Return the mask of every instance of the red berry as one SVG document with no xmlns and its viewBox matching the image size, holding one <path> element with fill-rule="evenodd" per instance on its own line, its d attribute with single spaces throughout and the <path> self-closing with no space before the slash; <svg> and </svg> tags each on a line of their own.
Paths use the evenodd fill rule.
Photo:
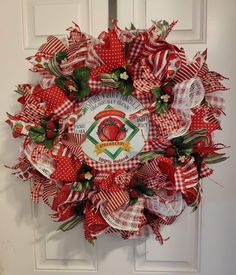
<svg viewBox="0 0 236 275">
<path fill-rule="evenodd" d="M 76 86 L 74 82 L 72 80 L 68 80 L 65 85 L 66 89 L 70 91 L 71 93 L 71 91 L 75 91 L 76 90 Z"/>
<path fill-rule="evenodd" d="M 170 147 L 166 149 L 165 156 L 167 157 L 171 157 L 175 155 L 176 154 L 176 150 L 172 147 Z"/>
<path fill-rule="evenodd" d="M 98 172 L 96 171 L 98 170 L 93 169 L 89 172 L 94 176 L 96 176 Z"/>
<path fill-rule="evenodd" d="M 70 92 L 69 97 L 68 95 L 69 99 L 70 101 L 71 99 L 71 101 L 75 99 L 75 93 L 74 92 Z"/>
<path fill-rule="evenodd" d="M 78 179 L 83 180 L 85 180 L 85 174 L 83 173 L 84 174 L 80 174 L 76 177 L 78 177 Z"/>
<path fill-rule="evenodd" d="M 135 190 L 132 190 L 130 193 L 130 197 L 131 199 L 135 199 L 139 197 L 139 192 Z"/>
<path fill-rule="evenodd" d="M 172 87 L 168 85 L 167 85 L 163 87 L 164 92 L 168 94 L 169 95 L 173 94 L 172 93 Z"/>
<path fill-rule="evenodd" d="M 48 139 L 53 139 L 55 136 L 55 132 L 51 131 L 53 130 L 48 130 L 50 131 L 47 131 L 46 135 Z"/>
<path fill-rule="evenodd" d="M 52 130 L 55 129 L 55 124 L 51 121 L 49 121 L 46 125 L 46 129 Z"/>
<path fill-rule="evenodd" d="M 28 178 L 29 174 L 28 172 L 25 172 L 24 175 L 25 178 Z"/>
</svg>

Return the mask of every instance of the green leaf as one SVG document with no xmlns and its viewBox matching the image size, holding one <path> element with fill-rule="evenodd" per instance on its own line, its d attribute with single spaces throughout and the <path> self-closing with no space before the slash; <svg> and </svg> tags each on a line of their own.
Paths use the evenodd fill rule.
<svg viewBox="0 0 236 275">
<path fill-rule="evenodd" d="M 180 151 L 179 152 L 180 154 L 189 155 L 193 153 L 193 147 L 187 147 L 183 149 L 178 150 Z"/>
<path fill-rule="evenodd" d="M 154 96 L 158 99 L 160 98 L 162 94 L 162 90 L 161 87 L 156 87 L 152 89 L 151 90 Z"/>
<path fill-rule="evenodd" d="M 184 139 L 181 135 L 180 137 L 179 137 L 172 139 L 171 143 L 176 146 L 178 146 L 182 144 Z"/>
<path fill-rule="evenodd" d="M 80 83 L 79 87 L 79 91 L 75 93 L 75 97 L 78 99 L 82 99 L 84 97 L 88 96 L 90 93 L 90 89 L 89 85 L 85 84 L 87 83 L 81 82 L 83 83 Z"/>
<path fill-rule="evenodd" d="M 221 155 L 217 154 L 211 154 L 207 156 L 204 160 L 205 163 L 208 164 L 215 164 L 226 160 L 230 157 L 225 157 Z"/>
<path fill-rule="evenodd" d="M 136 30 L 136 28 L 134 24 L 132 23 L 131 22 L 130 30 Z"/>
<path fill-rule="evenodd" d="M 173 164 L 176 169 L 178 166 L 178 159 L 176 158 L 174 158 L 174 163 Z"/>
<path fill-rule="evenodd" d="M 36 143 L 40 143 L 44 141 L 45 139 L 45 129 L 41 126 L 34 126 L 32 127 L 31 127 L 29 132 L 28 134 L 32 141 Z"/>
<path fill-rule="evenodd" d="M 175 84 L 173 80 L 171 80 L 168 84 L 169 86 L 174 87 Z"/>
<path fill-rule="evenodd" d="M 183 138 L 184 136 L 184 141 L 188 140 L 188 139 L 193 137 L 194 136 L 203 135 L 207 134 L 208 130 L 207 132 L 207 129 L 203 128 L 201 129 L 196 130 L 189 132 L 190 133 L 184 135 Z"/>
<path fill-rule="evenodd" d="M 82 174 L 88 172 L 92 170 L 92 167 L 91 167 L 85 163 L 82 163 L 82 164 L 78 172 L 78 174 Z"/>
<path fill-rule="evenodd" d="M 65 52 L 60 52 L 56 54 L 56 59 L 60 61 L 65 60 L 63 59 L 67 58 L 67 53 Z"/>
<path fill-rule="evenodd" d="M 133 90 L 133 86 L 132 82 L 128 81 L 122 81 L 124 80 L 120 81 L 119 86 L 120 91 L 122 95 L 128 95 L 132 94 Z"/>
<path fill-rule="evenodd" d="M 62 89 L 62 90 L 66 90 L 65 86 L 67 79 L 65 78 L 56 78 L 55 81 L 55 85 Z"/>
<path fill-rule="evenodd" d="M 168 104 L 165 102 L 157 102 L 155 106 L 155 110 L 156 112 L 161 114 L 167 112 L 168 108 Z"/>
<path fill-rule="evenodd" d="M 36 143 L 40 143 L 44 141 L 45 139 L 45 134 L 38 133 L 31 131 L 30 130 L 28 134 L 32 141 Z"/>
<path fill-rule="evenodd" d="M 76 67 L 73 72 L 73 77 L 74 79 L 77 83 L 82 82 L 88 82 L 90 75 L 90 69 L 86 67 Z"/>
<path fill-rule="evenodd" d="M 75 205 L 73 209 L 74 215 L 78 216 L 82 216 L 84 215 L 84 211 L 86 206 L 87 200 L 84 200 Z"/>
<path fill-rule="evenodd" d="M 68 221 L 65 222 L 58 227 L 57 231 L 61 230 L 62 231 L 64 232 L 72 229 L 84 220 L 84 216 L 80 217 L 82 216 L 74 216 L 73 218 Z"/>
<path fill-rule="evenodd" d="M 32 126 L 30 130 L 30 132 L 39 133 L 44 134 L 45 132 L 45 128 L 44 128 L 41 126 Z"/>
<path fill-rule="evenodd" d="M 139 190 L 140 192 L 145 194 L 145 193 L 147 189 L 147 188 L 143 181 L 139 181 L 134 184 L 134 188 Z"/>
<path fill-rule="evenodd" d="M 139 153 L 140 161 L 142 163 L 146 162 L 153 159 L 159 155 L 162 154 L 164 154 L 164 151 L 149 151 L 147 152 L 143 152 Z"/>
<path fill-rule="evenodd" d="M 208 145 L 209 141 L 209 140 L 207 136 L 206 135 L 196 134 L 192 134 L 192 136 L 187 137 L 189 138 L 184 137 L 184 139 L 183 143 L 189 145 L 193 145 L 200 142 L 200 141 L 205 140 L 205 141 Z"/>
<path fill-rule="evenodd" d="M 52 148 L 54 143 L 54 139 L 46 139 L 43 144 L 44 144 L 45 147 L 49 149 L 51 149 Z"/>
<path fill-rule="evenodd" d="M 114 70 L 113 70 L 110 75 L 111 75 L 111 78 L 116 81 L 119 81 L 120 79 L 120 74 L 124 72 L 126 70 L 122 68 L 118 68 Z"/>
<path fill-rule="evenodd" d="M 90 239 L 91 238 L 86 237 L 86 239 L 88 242 L 89 243 L 94 246 L 95 244 L 94 240 Z"/>
<path fill-rule="evenodd" d="M 24 92 L 18 85 L 16 90 L 14 90 L 14 91 L 19 94 L 23 96 L 24 94 Z"/>
<path fill-rule="evenodd" d="M 145 192 L 145 195 L 150 196 L 150 197 L 154 195 L 154 191 L 152 189 L 148 188 L 147 188 Z"/>
<path fill-rule="evenodd" d="M 134 199 L 130 199 L 130 205 L 134 205 L 138 200 L 138 198 L 132 198 Z"/>
</svg>

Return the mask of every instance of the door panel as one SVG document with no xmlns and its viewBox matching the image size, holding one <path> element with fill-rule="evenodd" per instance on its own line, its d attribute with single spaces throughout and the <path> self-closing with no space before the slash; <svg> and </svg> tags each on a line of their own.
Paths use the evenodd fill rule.
<svg viewBox="0 0 236 275">
<path fill-rule="evenodd" d="M 102 235 L 93 247 L 83 239 L 83 229 L 79 227 L 65 233 L 56 231 L 58 224 L 49 219 L 50 210 L 44 205 L 31 205 L 29 197 L 29 184 L 21 182 L 11 175 L 9 170 L 3 169 L 3 164 L 13 164 L 19 153 L 19 143 L 9 138 L 10 132 L 7 125 L 1 124 L 1 136 L 0 151 L 1 163 L 0 210 L 1 214 L 0 239 L 0 275 L 32 275 L 37 274 L 48 275 L 87 274 L 92 271 L 99 275 L 134 274 L 147 275 L 152 273 L 170 275 L 194 274 L 205 275 L 234 275 L 236 268 L 236 242 L 234 236 L 236 229 L 236 221 L 234 213 L 236 187 L 233 173 L 236 153 L 234 145 L 230 150 L 231 159 L 224 163 L 215 166 L 216 171 L 213 177 L 204 181 L 204 196 L 201 210 L 193 214 L 187 209 L 179 220 L 171 226 L 167 226 L 162 230 L 163 236 L 171 238 L 162 246 L 151 237 L 150 239 L 132 240 L 124 241 L 113 235 Z M 35 76 L 27 70 L 29 64 L 23 59 L 34 54 L 35 50 L 45 41 L 48 34 L 53 34 L 61 37 L 66 34 L 65 30 L 73 21 L 80 25 L 81 29 L 96 36 L 101 31 L 108 27 L 108 0 L 0 0 L 0 25 L 1 41 L 0 48 L 2 65 L 0 69 L 1 74 L 1 117 L 3 122 L 6 112 L 14 113 L 18 107 L 15 101 L 14 91 L 16 83 L 35 82 Z M 208 62 L 211 68 L 230 78 L 227 85 L 233 88 L 236 84 L 235 76 L 236 66 L 234 51 L 236 40 L 234 21 L 236 4 L 234 0 L 221 1 L 217 0 L 117 0 L 117 17 L 121 26 L 128 26 L 132 21 L 137 28 L 149 27 L 152 19 L 180 20 L 168 40 L 185 48 L 188 56 L 192 56 L 198 51 L 208 48 Z M 233 145 L 236 139 L 234 123 L 236 97 L 233 91 L 226 95 L 226 110 L 228 117 L 223 119 L 223 132 L 217 134 L 218 141 Z M 220 187 L 218 183 L 222 184 L 224 188 Z"/>
</svg>

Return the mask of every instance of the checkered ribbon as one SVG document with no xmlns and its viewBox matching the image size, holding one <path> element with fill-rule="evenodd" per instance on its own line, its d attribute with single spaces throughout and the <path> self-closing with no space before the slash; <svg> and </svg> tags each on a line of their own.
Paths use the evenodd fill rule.
<svg viewBox="0 0 236 275">
<path fill-rule="evenodd" d="M 148 142 L 152 144 L 154 148 L 155 147 L 157 149 L 165 149 L 171 146 L 171 142 L 170 141 L 166 139 L 157 138 L 153 140 L 149 139 Z"/>
<path fill-rule="evenodd" d="M 170 139 L 179 136 L 183 135 L 187 131 L 190 126 L 191 122 L 191 108 L 198 107 L 204 97 L 205 92 L 200 78 L 195 77 L 185 81 L 176 84 L 173 90 L 174 99 L 171 105 L 171 109 L 167 112 L 163 114 L 157 114 L 153 113 L 155 109 L 154 103 L 147 108 L 130 115 L 130 118 L 142 117 L 147 115 L 151 116 L 152 121 L 157 124 L 160 139 Z M 149 91 L 152 81 L 147 85 L 145 83 L 140 86 L 140 91 L 144 90 L 145 92 Z"/>
<path fill-rule="evenodd" d="M 39 151 L 36 157 L 35 154 L 36 151 L 37 153 L 37 146 L 39 146 L 31 141 L 30 141 L 25 144 L 24 147 L 24 153 L 31 164 L 34 168 L 44 176 L 47 178 L 50 178 L 50 176 L 53 172 L 55 168 L 54 162 L 53 158 L 49 158 L 48 155 L 48 154 L 52 154 L 46 150 L 44 150 L 42 146 L 40 149 L 41 149 L 40 153 Z M 37 161 L 34 160 L 38 159 L 37 160 Z"/>
<path fill-rule="evenodd" d="M 49 181 L 48 179 L 42 176 L 38 173 L 34 175 L 33 179 L 33 183 L 31 187 L 31 199 L 32 201 L 37 203 L 39 202 L 39 198 L 42 197 L 43 191 L 43 186 L 45 182 Z"/>
<path fill-rule="evenodd" d="M 108 234 L 109 233 L 121 235 L 121 236 L 124 240 L 131 239 L 132 239 L 132 238 L 134 235 L 137 236 L 136 232 L 121 230 L 120 230 L 113 228 L 109 228 L 109 229 L 106 233 Z"/>
<path fill-rule="evenodd" d="M 124 34 L 125 38 L 124 41 L 126 41 L 128 37 L 130 43 L 128 52 L 127 57 L 128 55 L 128 62 L 132 64 L 139 63 L 141 58 L 144 56 L 144 53 L 148 56 L 152 55 L 157 49 L 156 44 L 155 46 L 156 41 L 162 41 L 167 37 L 169 33 L 176 23 L 175 21 L 170 24 L 170 25 L 165 21 L 160 20 L 162 21 L 153 22 L 155 23 L 146 31 L 138 30 L 138 34 L 137 35 L 137 30 L 131 30 L 127 32 L 127 30 L 125 33 L 121 33 L 120 35 L 122 38 L 122 34 Z"/>
<path fill-rule="evenodd" d="M 73 111 L 73 103 L 69 100 L 65 100 L 62 105 L 61 105 L 57 108 L 54 110 L 54 114 L 59 117 L 70 113 Z"/>
<path fill-rule="evenodd" d="M 215 93 L 210 94 L 209 96 L 207 93 L 205 97 L 208 103 L 215 108 L 217 108 L 221 110 L 224 110 L 225 108 L 225 101 L 223 97 L 217 93 L 213 92 Z"/>
<path fill-rule="evenodd" d="M 114 182 L 116 183 L 119 188 L 126 189 L 129 185 L 133 176 L 134 176 L 134 172 L 132 171 L 117 171 L 115 174 Z"/>
<path fill-rule="evenodd" d="M 56 185 L 55 181 L 48 179 L 37 173 L 36 172 L 33 178 L 33 184 L 31 188 L 31 197 L 32 201 L 38 203 L 40 198 L 42 198 L 43 202 L 49 206 L 50 208 L 52 204 L 51 199 L 52 201 L 57 194 L 58 190 L 57 183 Z"/>
<path fill-rule="evenodd" d="M 197 168 L 195 164 L 195 162 L 193 158 L 190 158 L 185 164 L 181 165 L 178 166 L 174 175 L 175 181 L 174 189 L 173 192 L 177 192 L 179 191 L 185 194 L 186 190 L 189 188 L 196 186 L 198 183 L 198 173 Z"/>
<path fill-rule="evenodd" d="M 103 85 L 101 81 L 99 80 L 89 79 L 88 84 L 90 88 L 90 92 L 93 93 L 100 92 L 98 93 L 105 92 L 110 92 L 114 91 L 114 89 L 110 87 Z"/>
<path fill-rule="evenodd" d="M 153 232 L 156 236 L 156 240 L 159 241 L 159 242 L 162 246 L 164 242 L 164 240 L 160 232 L 160 224 L 159 219 L 157 219 L 153 221 L 150 223 L 151 229 L 152 227 Z"/>
<path fill-rule="evenodd" d="M 212 169 L 208 167 L 207 166 L 204 162 L 202 162 L 201 167 L 200 173 L 199 177 L 202 178 L 210 176 L 213 172 L 213 169 Z"/>
<path fill-rule="evenodd" d="M 141 225 L 142 227 L 144 220 L 145 222 L 145 217 L 143 213 L 144 203 L 145 199 L 143 198 L 139 198 L 139 199 L 134 205 L 130 205 L 121 207 L 116 211 L 112 213 L 108 214 L 105 213 L 105 211 L 101 210 L 101 214 L 108 224 L 113 228 L 121 230 L 136 231 L 140 231 Z"/>
<path fill-rule="evenodd" d="M 154 113 L 151 115 L 151 120 L 156 124 L 157 130 L 158 135 L 159 139 L 165 140 L 168 139 L 179 131 L 181 123 L 179 118 L 176 114 L 175 110 L 173 109 L 171 109 L 167 112 L 162 114 L 158 114 Z"/>
<path fill-rule="evenodd" d="M 53 113 L 54 115 L 53 120 L 55 120 L 63 116 L 67 116 L 73 112 L 74 108 L 73 104 L 67 97 L 64 91 L 55 85 L 51 87 L 44 90 L 43 89 L 39 89 L 38 91 L 34 93 L 35 98 L 40 99 L 46 103 L 47 109 L 47 114 L 45 114 L 49 116 Z"/>
<path fill-rule="evenodd" d="M 139 67 L 136 69 L 140 71 L 135 73 L 139 75 L 136 79 L 135 79 L 133 84 L 136 89 L 141 93 L 151 93 L 151 89 L 155 87 L 160 87 L 161 85 L 161 79 L 158 79 L 155 75 L 155 74 L 151 72 L 150 68 L 147 65 Z"/>
<path fill-rule="evenodd" d="M 200 71 L 198 73 L 198 77 L 200 77 L 202 81 L 206 94 L 212 93 L 216 91 L 222 91 L 229 90 L 220 82 L 229 78 L 227 78 L 213 71 L 209 71 L 208 66 L 205 62 Z"/>
<path fill-rule="evenodd" d="M 43 155 L 45 155 L 50 158 L 51 157 L 52 157 L 50 149 L 46 148 L 43 144 L 37 144 L 32 151 L 31 158 L 34 163 L 37 163 L 38 160 L 42 158 Z"/>
<path fill-rule="evenodd" d="M 105 191 L 112 192 L 120 191 L 120 189 L 126 189 L 130 183 L 132 178 L 134 174 L 132 171 L 118 171 L 114 173 L 109 172 L 105 172 L 99 173 L 95 176 L 94 181 L 94 185 L 95 183 L 96 187 Z"/>
<path fill-rule="evenodd" d="M 144 48 L 144 47 L 148 40 L 148 36 L 147 33 L 143 32 L 144 33 L 140 32 L 138 36 L 134 38 L 132 42 L 130 43 L 127 56 L 128 56 L 128 61 L 130 64 L 134 64 L 139 62 L 142 55 L 141 54 Z"/>
<path fill-rule="evenodd" d="M 23 88 L 24 90 L 25 91 L 23 96 L 25 100 L 25 103 L 22 109 L 15 117 L 19 120 L 21 120 L 27 123 L 33 123 L 31 124 L 39 125 L 40 123 L 40 119 L 44 116 L 46 112 L 46 107 L 41 104 L 39 99 L 35 98 L 31 93 L 33 89 L 28 87 L 29 88 Z"/>
</svg>

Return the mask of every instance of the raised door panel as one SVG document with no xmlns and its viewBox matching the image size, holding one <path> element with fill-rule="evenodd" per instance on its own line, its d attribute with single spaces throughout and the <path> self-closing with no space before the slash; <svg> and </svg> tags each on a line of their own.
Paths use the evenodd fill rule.
<svg viewBox="0 0 236 275">
<path fill-rule="evenodd" d="M 119 0 L 117 8 L 117 16 L 120 23 L 122 27 L 129 26 L 132 21 L 136 27 L 141 29 L 150 27 L 152 20 L 159 20 L 164 19 L 170 22 L 178 19 L 178 23 L 175 27 L 173 31 L 170 35 L 168 39 L 172 42 L 180 44 L 191 43 L 205 43 L 206 39 L 206 0 L 164 0 L 166 1 L 158 0 Z"/>
<path fill-rule="evenodd" d="M 43 43 L 44 43 L 48 35 L 55 35 L 61 37 L 65 36 L 67 27 L 71 26 L 73 21 L 79 25 L 82 31 L 89 33 L 92 35 L 97 36 L 100 32 L 108 27 L 108 0 L 98 0 L 100 1 L 92 0 L 22 0 L 22 11 L 24 35 L 23 39 L 24 49 L 38 48 Z"/>
</svg>

